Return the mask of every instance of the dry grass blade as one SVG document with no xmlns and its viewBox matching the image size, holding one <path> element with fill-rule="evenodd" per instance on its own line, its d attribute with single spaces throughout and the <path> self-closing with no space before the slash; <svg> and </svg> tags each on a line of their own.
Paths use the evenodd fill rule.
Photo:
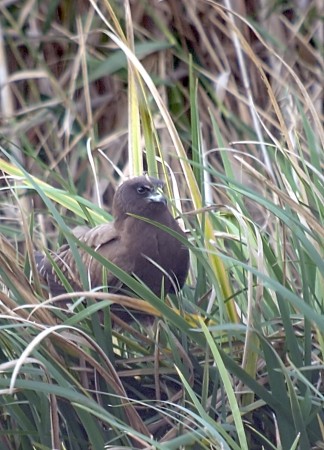
<svg viewBox="0 0 324 450">
<path fill-rule="evenodd" d="M 39 300 L 35 295 L 32 287 L 19 266 L 19 259 L 17 262 L 17 252 L 3 236 L 0 236 L 0 263 L 3 281 L 7 280 L 10 284 L 6 288 L 8 291 L 13 290 L 17 294 L 19 298 L 23 299 L 25 306 L 38 305 L 40 304 Z M 55 323 L 53 317 L 43 308 L 39 308 L 36 315 L 38 321 L 52 325 Z M 9 302 L 5 302 L 10 309 L 15 305 L 17 308 L 17 304 L 15 301 L 11 300 L 9 296 L 4 296 L 3 300 L 7 299 Z M 26 311 L 22 313 L 23 317 L 30 314 Z"/>
</svg>

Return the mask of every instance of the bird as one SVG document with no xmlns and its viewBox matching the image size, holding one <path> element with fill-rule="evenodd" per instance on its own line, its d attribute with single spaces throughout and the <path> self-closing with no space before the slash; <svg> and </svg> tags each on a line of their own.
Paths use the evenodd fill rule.
<svg viewBox="0 0 324 450">
<path fill-rule="evenodd" d="M 160 297 L 180 291 L 186 280 L 189 268 L 189 250 L 183 241 L 149 221 L 157 222 L 181 237 L 186 239 L 186 235 L 168 209 L 167 200 L 163 192 L 164 182 L 156 178 L 146 175 L 126 179 L 117 189 L 113 199 L 112 208 L 113 221 L 102 224 L 92 228 L 82 226 L 75 229 L 74 234 L 83 245 L 78 247 L 79 254 L 88 274 L 90 289 L 102 287 L 104 280 L 108 288 L 108 292 L 132 295 L 130 289 L 126 286 L 111 272 L 104 271 L 101 263 L 86 251 L 85 246 L 87 246 L 144 284 L 156 295 Z M 45 281 L 52 296 L 67 292 L 54 268 L 53 260 L 75 291 L 81 291 L 82 287 L 77 264 L 69 244 L 65 244 L 48 258 L 45 254 L 37 252 L 35 256 L 38 272 Z"/>
</svg>

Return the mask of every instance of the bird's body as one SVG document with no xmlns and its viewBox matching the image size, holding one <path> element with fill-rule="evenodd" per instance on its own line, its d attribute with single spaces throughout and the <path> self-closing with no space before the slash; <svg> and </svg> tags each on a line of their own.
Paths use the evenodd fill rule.
<svg viewBox="0 0 324 450">
<path fill-rule="evenodd" d="M 188 272 L 189 258 L 188 249 L 180 240 L 146 220 L 157 222 L 184 237 L 184 234 L 176 221 L 168 210 L 165 197 L 160 192 L 163 186 L 162 181 L 146 176 L 129 179 L 121 185 L 116 192 L 113 203 L 113 211 L 114 221 L 89 229 L 83 227 L 76 230 L 75 234 L 79 240 L 105 258 L 144 283 L 158 296 L 180 289 L 184 283 Z M 84 267 L 88 271 L 91 288 L 107 285 L 110 292 L 127 294 L 127 288 L 111 273 L 106 274 L 106 278 L 102 278 L 104 273 L 102 264 L 85 250 L 82 246 L 78 248 Z M 61 247 L 52 257 L 74 290 L 82 290 L 79 274 L 73 253 L 67 244 Z M 57 295 L 66 291 L 54 270 L 52 263 L 44 255 L 36 261 L 40 273 L 47 282 L 52 295 Z"/>
</svg>

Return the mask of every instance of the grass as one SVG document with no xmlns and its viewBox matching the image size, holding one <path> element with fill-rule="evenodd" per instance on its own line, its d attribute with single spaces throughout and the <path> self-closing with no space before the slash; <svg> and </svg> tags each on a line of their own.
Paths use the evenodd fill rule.
<svg viewBox="0 0 324 450">
<path fill-rule="evenodd" d="M 320 30 L 324 22 L 317 2 L 311 0 L 305 10 L 279 2 L 263 10 L 244 1 L 234 4 L 207 2 L 137 2 L 131 5 L 92 2 L 70 8 L 68 3 L 40 4 L 17 1 L 1 5 L 1 84 L 0 163 L 1 176 L 0 233 L 0 442 L 3 449 L 99 449 L 107 448 L 206 449 L 322 449 L 323 443 L 324 257 L 323 111 L 322 106 L 323 37 Z M 112 219 L 109 213 L 115 187 L 124 176 L 140 174 L 143 170 L 166 179 L 170 206 L 187 231 L 191 260 L 189 277 L 181 295 L 161 299 L 107 261 L 100 262 L 130 285 L 139 298 L 127 298 L 105 292 L 71 292 L 51 300 L 35 269 L 33 250 L 55 249 L 66 239 L 75 250 L 77 242 L 69 230 L 78 224 L 98 224 Z M 113 301 L 149 314 L 153 319 L 112 325 L 109 306 Z M 62 300 L 74 303 L 70 310 L 62 309 Z"/>
</svg>

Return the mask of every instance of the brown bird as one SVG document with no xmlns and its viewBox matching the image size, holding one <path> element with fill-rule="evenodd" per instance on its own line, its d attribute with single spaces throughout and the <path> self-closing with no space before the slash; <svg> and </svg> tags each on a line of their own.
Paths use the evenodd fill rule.
<svg viewBox="0 0 324 450">
<path fill-rule="evenodd" d="M 189 255 L 188 248 L 175 237 L 153 224 L 143 221 L 140 217 L 157 222 L 185 237 L 185 235 L 168 209 L 166 199 L 162 192 L 164 182 L 146 175 L 127 180 L 117 189 L 113 201 L 112 211 L 115 221 L 91 228 L 78 227 L 74 233 L 79 240 L 105 258 L 129 274 L 140 280 L 158 296 L 176 291 L 182 288 L 188 273 L 189 261 Z M 65 244 L 53 255 L 53 259 L 75 291 L 82 289 L 77 265 L 69 245 Z M 46 282 L 52 295 L 57 295 L 63 293 L 65 289 L 56 273 L 50 260 L 44 255 L 36 253 L 36 261 L 39 272 Z M 91 288 L 103 286 L 103 265 L 80 246 L 78 250 L 82 261 L 88 273 Z M 111 273 L 106 273 L 106 283 L 110 292 L 129 295 L 131 291 Z"/>
</svg>

